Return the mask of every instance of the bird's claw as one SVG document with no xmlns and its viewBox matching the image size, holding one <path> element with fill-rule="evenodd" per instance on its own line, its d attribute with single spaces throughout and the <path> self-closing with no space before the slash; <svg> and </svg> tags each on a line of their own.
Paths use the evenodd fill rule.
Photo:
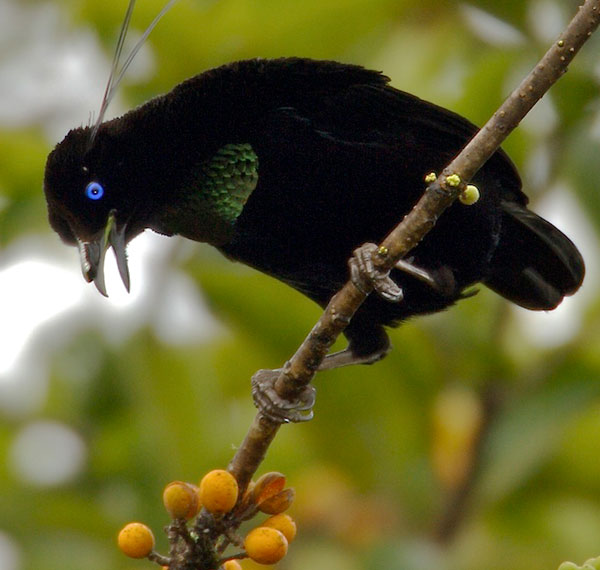
<svg viewBox="0 0 600 570">
<path fill-rule="evenodd" d="M 265 416 L 278 423 L 297 423 L 311 420 L 314 414 L 312 409 L 316 398 L 316 390 L 311 384 L 307 385 L 296 399 L 291 401 L 283 398 L 276 392 L 274 385 L 281 373 L 280 369 L 275 370 L 263 369 L 255 373 L 252 378 L 252 394 L 255 405 Z"/>
<path fill-rule="evenodd" d="M 378 246 L 373 243 L 366 243 L 355 250 L 349 261 L 350 272 L 352 281 L 357 288 L 364 293 L 369 292 L 369 285 L 383 298 L 390 302 L 400 302 L 403 298 L 403 291 L 389 276 L 389 272 L 382 271 L 373 264 L 373 256 L 378 250 Z"/>
</svg>

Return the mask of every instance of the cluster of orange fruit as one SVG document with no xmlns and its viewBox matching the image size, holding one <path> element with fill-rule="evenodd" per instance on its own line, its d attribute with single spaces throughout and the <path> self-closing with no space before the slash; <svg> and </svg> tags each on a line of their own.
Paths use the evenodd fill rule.
<svg viewBox="0 0 600 570">
<path fill-rule="evenodd" d="M 260 512 L 271 515 L 259 525 L 248 532 L 244 538 L 239 540 L 238 546 L 243 547 L 243 551 L 228 558 L 224 557 L 220 562 L 222 570 L 241 570 L 238 559 L 247 557 L 261 564 L 273 564 L 281 560 L 287 553 L 289 543 L 293 540 L 296 534 L 296 525 L 292 518 L 285 512 L 294 500 L 294 489 L 285 487 L 285 477 L 280 473 L 274 472 L 266 473 L 255 482 L 251 482 L 240 501 L 238 483 L 231 473 L 225 470 L 217 469 L 206 474 L 198 486 L 187 482 L 175 481 L 168 484 L 163 491 L 163 503 L 170 517 L 175 521 L 190 521 L 204 509 L 219 521 L 229 515 L 230 526 L 235 530 L 244 521 Z M 133 522 L 126 525 L 119 533 L 118 544 L 122 552 L 133 558 L 145 558 L 153 555 L 155 544 L 154 535 L 149 527 L 139 522 Z"/>
</svg>

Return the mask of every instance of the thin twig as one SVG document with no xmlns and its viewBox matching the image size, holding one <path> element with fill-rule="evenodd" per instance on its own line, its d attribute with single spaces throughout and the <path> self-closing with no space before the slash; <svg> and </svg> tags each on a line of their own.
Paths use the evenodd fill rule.
<svg viewBox="0 0 600 570">
<path fill-rule="evenodd" d="M 383 241 L 373 262 L 384 271 L 389 271 L 395 263 L 417 245 L 432 228 L 441 214 L 455 200 L 466 184 L 491 156 L 537 102 L 566 71 L 572 59 L 598 26 L 600 18 L 600 0 L 586 0 L 561 35 L 536 66 L 513 92 L 493 116 L 433 183 L 426 190 L 419 202 Z M 292 358 L 284 366 L 275 386 L 280 397 L 292 400 L 309 384 L 322 360 L 368 294 L 359 291 L 350 280 L 332 299 L 319 320 Z M 242 444 L 228 466 L 244 489 L 260 464 L 281 425 L 258 413 Z M 451 174 L 458 175 L 460 182 L 457 186 L 448 185 L 447 178 Z"/>
</svg>

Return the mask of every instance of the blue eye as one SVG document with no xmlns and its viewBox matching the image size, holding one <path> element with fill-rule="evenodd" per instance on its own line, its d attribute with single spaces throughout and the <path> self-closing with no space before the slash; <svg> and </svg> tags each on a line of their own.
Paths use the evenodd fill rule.
<svg viewBox="0 0 600 570">
<path fill-rule="evenodd" d="M 85 195 L 90 199 L 95 201 L 100 200 L 103 196 L 105 191 L 102 185 L 97 182 L 90 182 L 87 186 L 85 190 Z"/>
</svg>

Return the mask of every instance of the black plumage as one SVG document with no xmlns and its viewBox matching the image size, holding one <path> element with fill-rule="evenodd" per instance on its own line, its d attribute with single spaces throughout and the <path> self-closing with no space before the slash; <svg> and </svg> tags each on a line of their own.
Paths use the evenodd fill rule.
<svg viewBox="0 0 600 570">
<path fill-rule="evenodd" d="M 354 248 L 366 242 L 379 242 L 421 197 L 426 173 L 440 171 L 478 130 L 463 117 L 390 87 L 386 76 L 354 65 L 295 58 L 272 60 L 258 59 L 233 63 L 197 75 L 122 117 L 102 123 L 91 141 L 91 128 L 73 129 L 48 157 L 44 184 L 51 225 L 67 243 L 81 242 L 86 276 L 100 284 L 104 250 L 112 244 L 123 269 L 125 244 L 146 228 L 169 235 L 177 233 L 194 240 L 209 242 L 233 260 L 240 261 L 285 282 L 323 306 L 348 278 L 347 262 Z M 584 274 L 584 263 L 574 244 L 555 227 L 527 209 L 518 174 L 506 154 L 498 150 L 474 178 L 482 198 L 472 207 L 457 202 L 446 211 L 429 235 L 410 253 L 410 261 L 445 285 L 436 289 L 404 271 L 393 270 L 391 276 L 405 292 L 403 302 L 392 303 L 372 294 L 358 312 L 346 332 L 353 354 L 364 357 L 388 346 L 383 325 L 393 326 L 411 316 L 443 310 L 460 298 L 466 288 L 480 281 L 511 301 L 533 310 L 551 310 L 580 287 Z M 103 196 L 89 199 L 89 183 L 101 184 Z"/>
</svg>

